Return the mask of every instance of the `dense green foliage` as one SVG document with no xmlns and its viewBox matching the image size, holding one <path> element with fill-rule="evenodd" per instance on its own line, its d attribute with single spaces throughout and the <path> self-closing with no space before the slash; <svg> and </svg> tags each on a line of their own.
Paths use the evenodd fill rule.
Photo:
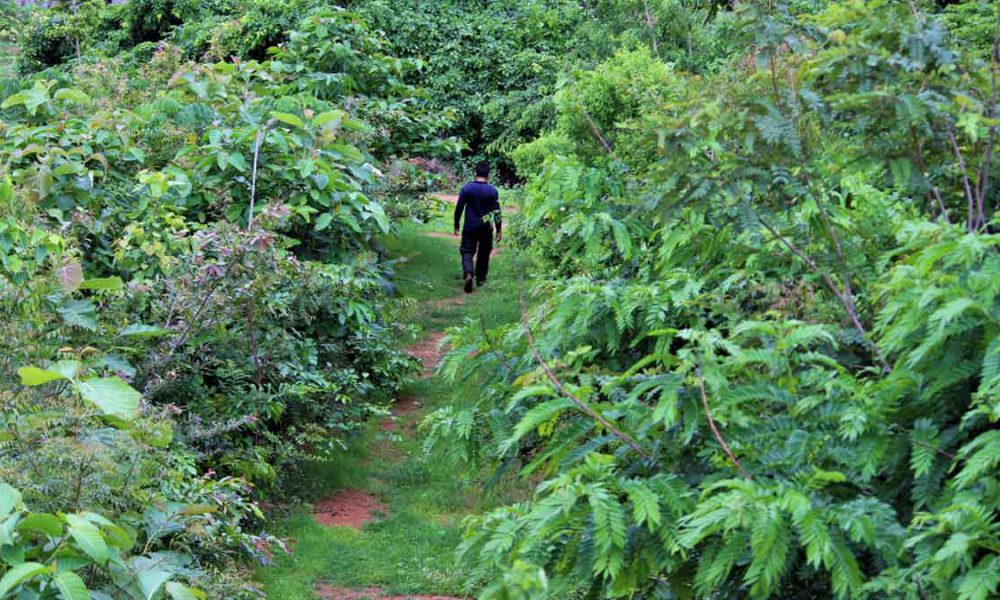
<svg viewBox="0 0 1000 600">
<path fill-rule="evenodd" d="M 494 486 L 516 471 L 534 490 L 519 503 L 495 507 L 469 520 L 458 558 L 477 570 L 469 583 L 482 598 L 664 598 L 809 597 L 986 600 L 1000 591 L 1000 247 L 996 213 L 1000 22 L 997 6 L 975 1 L 939 5 L 913 0 L 775 0 L 734 3 L 669 0 L 418 2 L 355 0 L 339 9 L 315 2 L 137 0 L 114 6 L 92 1 L 0 14 L 0 36 L 17 43 L 19 77 L 0 84 L 0 481 L 0 598 L 252 598 L 242 570 L 285 546 L 267 531 L 260 501 L 288 500 L 305 463 L 328 460 L 386 407 L 416 367 L 398 346 L 405 333 L 380 239 L 426 211 L 408 195 L 433 188 L 472 160 L 488 157 L 509 181 L 524 181 L 520 214 L 510 220 L 521 279 L 502 282 L 523 298 L 521 323 L 471 322 L 452 328 L 444 377 L 486 383 L 476 401 L 445 406 L 425 419 L 423 444 L 465 466 L 472 488 Z"/>
</svg>

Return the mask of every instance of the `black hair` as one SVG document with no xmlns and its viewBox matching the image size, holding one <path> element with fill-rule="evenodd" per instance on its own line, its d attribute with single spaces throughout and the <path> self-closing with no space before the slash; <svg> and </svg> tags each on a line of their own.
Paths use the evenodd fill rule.
<svg viewBox="0 0 1000 600">
<path fill-rule="evenodd" d="M 485 178 L 489 177 L 490 171 L 490 166 L 487 162 L 483 161 L 476 165 L 475 172 L 477 177 Z"/>
</svg>

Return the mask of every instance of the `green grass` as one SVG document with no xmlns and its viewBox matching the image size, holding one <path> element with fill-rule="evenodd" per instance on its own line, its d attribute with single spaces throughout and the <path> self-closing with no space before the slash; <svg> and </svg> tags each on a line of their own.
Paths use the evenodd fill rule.
<svg viewBox="0 0 1000 600">
<path fill-rule="evenodd" d="M 258 568 L 256 576 L 270 599 L 312 599 L 317 582 L 350 587 L 382 587 L 391 593 L 467 595 L 475 590 L 464 589 L 470 575 L 468 566 L 456 564 L 455 551 L 462 538 L 461 522 L 464 516 L 487 508 L 477 485 L 461 474 L 461 470 L 436 456 L 425 457 L 419 437 L 385 432 L 373 423 L 363 440 L 335 460 L 308 466 L 309 488 L 321 493 L 347 487 L 373 491 L 389 506 L 389 515 L 383 520 L 365 526 L 361 532 L 347 528 L 329 528 L 319 525 L 308 511 L 302 508 L 276 524 L 276 534 L 294 541 L 291 555 L 277 557 L 274 566 Z M 431 232 L 451 233 L 446 218 L 425 225 L 405 224 L 397 235 L 383 241 L 394 257 L 407 257 L 399 266 L 396 279 L 401 296 L 409 299 L 396 317 L 417 323 L 425 334 L 463 323 L 466 318 L 486 320 L 488 327 L 518 319 L 514 253 L 506 251 L 493 259 L 489 285 L 467 297 L 464 305 L 440 301 L 461 295 L 460 264 L 457 239 L 443 239 L 426 235 Z M 429 410 L 448 404 L 465 404 L 476 399 L 477 389 L 475 381 L 450 386 L 437 378 L 413 381 L 401 395 L 421 398 L 424 408 L 410 419 L 418 419 Z"/>
<path fill-rule="evenodd" d="M 427 329 L 438 330 L 461 324 L 464 318 L 485 319 L 488 327 L 518 320 L 517 290 L 520 282 L 517 272 L 519 263 L 515 254 L 504 242 L 499 246 L 501 253 L 492 259 L 488 281 L 485 287 L 465 297 L 465 306 L 457 306 L 433 301 L 462 295 L 462 277 L 458 238 L 451 235 L 450 216 L 445 214 L 428 224 L 420 225 L 412 223 L 403 224 L 399 235 L 385 239 L 385 244 L 394 256 L 403 257 L 407 261 L 400 265 L 397 281 L 401 294 L 419 301 L 431 301 L 430 305 L 417 306 L 413 319 Z M 430 237 L 428 233 L 448 236 L 446 238 Z"/>
</svg>

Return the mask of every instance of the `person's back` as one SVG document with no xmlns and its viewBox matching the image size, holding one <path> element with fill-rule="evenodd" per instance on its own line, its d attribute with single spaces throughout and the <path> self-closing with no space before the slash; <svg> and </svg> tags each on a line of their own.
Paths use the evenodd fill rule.
<svg viewBox="0 0 1000 600">
<path fill-rule="evenodd" d="M 468 183 L 462 188 L 456 205 L 454 219 L 454 234 L 458 236 L 463 214 L 462 238 L 460 248 L 466 292 L 471 293 L 473 273 L 479 286 L 485 285 L 493 239 L 493 226 L 496 226 L 496 241 L 500 242 L 502 224 L 498 190 L 488 183 L 489 167 L 486 163 L 480 163 L 476 169 L 476 180 Z M 473 268 L 473 255 L 477 256 Z"/>
<path fill-rule="evenodd" d="M 489 183 L 478 181 L 473 181 L 466 184 L 461 190 L 457 210 L 464 210 L 465 217 L 463 230 L 476 230 L 487 227 L 492 215 L 500 211 L 498 190 Z"/>
</svg>

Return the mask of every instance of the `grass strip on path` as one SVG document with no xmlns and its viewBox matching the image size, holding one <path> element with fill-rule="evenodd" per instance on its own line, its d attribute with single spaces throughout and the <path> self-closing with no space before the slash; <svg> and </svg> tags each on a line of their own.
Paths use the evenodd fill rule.
<svg viewBox="0 0 1000 600">
<path fill-rule="evenodd" d="M 387 516 L 358 528 L 321 526 L 309 510 L 300 509 L 278 524 L 277 534 L 292 540 L 293 553 L 277 557 L 274 565 L 257 569 L 257 580 L 262 583 L 269 599 L 317 599 L 317 587 L 323 585 L 324 598 L 336 598 L 337 589 L 376 590 L 406 598 L 408 594 L 440 594 L 465 597 L 469 571 L 455 562 L 455 551 L 462 538 L 461 521 L 466 515 L 484 509 L 478 487 L 465 482 L 455 466 L 425 455 L 415 425 L 427 412 L 449 404 L 464 406 L 476 400 L 479 392 L 474 381 L 452 386 L 426 370 L 427 377 L 414 380 L 399 396 L 405 400 L 390 423 L 372 423 L 364 439 L 334 460 L 309 466 L 308 476 L 316 480 L 314 487 L 328 493 L 348 489 L 374 493 L 388 508 Z M 447 214 L 429 224 L 403 224 L 399 235 L 385 241 L 387 248 L 399 262 L 395 280 L 401 296 L 415 300 L 402 308 L 401 318 L 411 320 L 421 328 L 420 339 L 411 341 L 418 347 L 422 340 L 437 339 L 446 328 L 461 325 L 466 318 L 483 319 L 489 327 L 517 320 L 516 284 L 508 256 L 501 252 L 493 260 L 489 284 L 469 296 L 462 294 L 457 238 L 451 237 Z"/>
</svg>

